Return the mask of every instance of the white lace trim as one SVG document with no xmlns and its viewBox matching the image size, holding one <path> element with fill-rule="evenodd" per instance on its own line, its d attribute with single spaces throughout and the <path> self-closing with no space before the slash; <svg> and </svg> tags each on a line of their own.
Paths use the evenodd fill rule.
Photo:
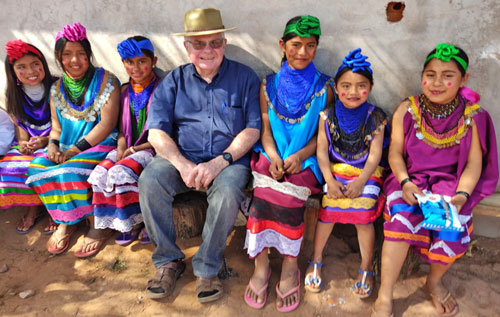
<svg viewBox="0 0 500 317">
<path fill-rule="evenodd" d="M 387 200 L 386 205 L 388 206 L 395 200 L 403 197 L 403 193 L 400 189 L 399 191 L 395 191 L 389 195 L 387 196 Z"/>
<path fill-rule="evenodd" d="M 133 192 L 139 193 L 138 187 L 137 185 L 119 186 L 118 186 L 112 191 L 106 192 L 108 191 L 104 191 L 100 188 L 98 186 L 92 185 L 93 192 L 102 193 L 106 197 L 112 197 L 116 195 Z"/>
<path fill-rule="evenodd" d="M 284 194 L 290 195 L 295 197 L 301 200 L 306 201 L 311 194 L 311 192 L 309 188 L 302 186 L 298 186 L 294 184 L 287 182 L 278 182 L 271 178 L 265 175 L 260 174 L 256 172 L 252 172 L 253 178 L 253 188 L 259 187 L 266 188 L 270 188 Z"/>
<path fill-rule="evenodd" d="M 114 165 L 108 170 L 102 166 L 98 165 L 93 171 L 87 181 L 95 187 L 99 188 L 99 192 L 106 192 L 110 193 L 115 191 L 119 194 L 119 189 L 115 186 L 130 184 L 137 184 L 139 176 L 135 174 L 135 172 L 126 166 L 120 165 Z M 151 153 L 144 151 L 140 151 L 129 156 L 133 160 L 140 164 L 143 168 L 149 164 L 153 157 Z M 106 158 L 114 162 L 115 164 L 116 156 L 116 150 L 113 151 Z M 137 192 L 137 189 L 132 190 Z"/>
<path fill-rule="evenodd" d="M 7 162 L 1 162 L 0 164 L 0 168 L 13 168 L 28 167 L 31 161 L 23 161 L 19 162 L 9 161 Z"/>
<path fill-rule="evenodd" d="M 129 218 L 122 220 L 112 216 L 100 217 L 95 216 L 95 229 L 104 229 L 108 228 L 116 230 L 122 232 L 128 232 L 132 230 L 134 226 L 138 224 L 143 222 L 143 217 L 142 213 L 140 213 L 131 215 Z"/>
<path fill-rule="evenodd" d="M 368 194 L 379 195 L 380 191 L 381 190 L 379 186 L 373 185 L 365 185 L 363 189 L 362 195 L 363 194 Z"/>
<path fill-rule="evenodd" d="M 280 254 L 285 255 L 294 256 L 294 257 L 298 256 L 301 247 L 302 237 L 296 240 L 293 240 L 286 237 L 271 229 L 267 229 L 257 234 L 252 234 L 248 229 L 247 231 L 244 248 L 247 249 L 248 254 L 253 258 L 257 256 L 264 248 L 268 248 L 273 247 L 277 249 Z"/>
<path fill-rule="evenodd" d="M 91 170 L 82 168 L 68 167 L 62 167 L 64 168 L 59 168 L 51 170 L 46 172 L 42 172 L 35 175 L 29 176 L 26 181 L 26 184 L 29 184 L 33 182 L 38 181 L 42 179 L 49 178 L 57 175 L 69 173 L 69 174 L 88 175 L 93 171 Z"/>
<path fill-rule="evenodd" d="M 440 240 L 435 243 L 431 243 L 431 247 L 429 248 L 429 252 L 436 250 L 441 248 L 448 257 L 455 257 L 456 255 L 456 253 L 447 245 L 445 241 L 441 240 Z"/>
<path fill-rule="evenodd" d="M 415 226 L 413 226 L 409 220 L 400 214 L 398 213 L 392 217 L 391 222 L 393 222 L 396 220 L 397 220 L 407 227 L 410 231 L 414 234 L 420 230 L 421 228 L 421 222 Z"/>
</svg>

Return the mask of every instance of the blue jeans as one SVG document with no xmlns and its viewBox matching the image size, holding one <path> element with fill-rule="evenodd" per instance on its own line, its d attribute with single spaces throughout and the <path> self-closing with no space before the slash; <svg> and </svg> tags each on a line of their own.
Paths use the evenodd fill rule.
<svg viewBox="0 0 500 317">
<path fill-rule="evenodd" d="M 156 247 L 152 257 L 155 267 L 159 267 L 174 260 L 183 259 L 185 255 L 176 244 L 176 236 L 172 211 L 172 205 L 175 195 L 187 192 L 192 190 L 185 185 L 179 172 L 169 161 L 159 156 L 155 156 L 140 175 L 139 182 L 139 194 L 141 210 L 149 237 Z M 250 168 L 239 164 L 232 164 L 221 171 L 207 191 L 208 206 L 202 236 L 203 242 L 192 260 L 194 275 L 198 277 L 209 278 L 217 276 L 221 267 L 227 238 L 232 230 L 240 204 L 244 198 L 243 190 L 247 184 L 250 176 Z"/>
</svg>

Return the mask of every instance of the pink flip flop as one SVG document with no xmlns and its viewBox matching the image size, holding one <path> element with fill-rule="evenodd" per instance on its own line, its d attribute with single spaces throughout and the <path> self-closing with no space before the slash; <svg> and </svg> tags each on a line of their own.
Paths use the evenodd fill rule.
<svg viewBox="0 0 500 317">
<path fill-rule="evenodd" d="M 299 306 L 300 302 L 300 270 L 297 270 L 297 276 L 298 274 L 297 282 L 297 286 L 289 291 L 285 294 L 282 294 L 280 290 L 279 289 L 279 281 L 276 285 L 276 292 L 279 297 L 284 303 L 285 298 L 291 295 L 296 292 L 297 294 L 297 300 L 293 305 L 289 306 L 276 307 L 278 311 L 283 312 L 289 312 L 294 310 Z"/>
<path fill-rule="evenodd" d="M 244 299 L 247 305 L 255 309 L 260 309 L 264 307 L 266 303 L 267 299 L 267 290 L 271 273 L 271 269 L 269 268 L 268 274 L 266 282 L 261 289 L 257 291 L 254 286 L 252 282 L 250 280 L 249 285 L 250 289 L 259 296 L 264 292 L 265 292 L 264 297 L 262 303 L 259 303 L 255 301 L 245 293 L 244 295 Z"/>
</svg>

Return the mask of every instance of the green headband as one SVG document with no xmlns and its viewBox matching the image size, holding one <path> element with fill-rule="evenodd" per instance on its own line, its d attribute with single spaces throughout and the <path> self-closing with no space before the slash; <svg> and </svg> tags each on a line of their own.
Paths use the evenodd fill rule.
<svg viewBox="0 0 500 317">
<path fill-rule="evenodd" d="M 456 60 L 463 68 L 465 72 L 467 69 L 467 62 L 463 59 L 457 55 L 460 51 L 454 46 L 450 44 L 445 43 L 441 43 L 436 46 L 436 52 L 433 54 L 427 57 L 426 61 L 427 63 L 430 59 L 435 58 L 439 59 L 445 62 L 449 62 L 452 57 L 455 61 Z"/>
<path fill-rule="evenodd" d="M 302 16 L 296 23 L 287 25 L 284 31 L 283 36 L 284 36 L 290 33 L 296 33 L 300 37 L 310 37 L 314 35 L 321 35 L 320 22 L 318 18 L 311 16 Z"/>
</svg>

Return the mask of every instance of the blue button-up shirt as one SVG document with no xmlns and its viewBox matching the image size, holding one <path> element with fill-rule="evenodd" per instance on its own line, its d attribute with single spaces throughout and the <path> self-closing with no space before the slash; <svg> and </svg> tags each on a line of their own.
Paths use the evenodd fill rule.
<svg viewBox="0 0 500 317">
<path fill-rule="evenodd" d="M 224 152 L 239 132 L 246 128 L 260 129 L 261 125 L 259 101 L 260 82 L 255 72 L 243 64 L 224 58 L 218 72 L 209 84 L 200 77 L 192 63 L 178 67 L 168 74 L 155 90 L 153 96 L 149 111 L 147 123 L 147 129 L 160 129 L 167 133 L 174 141 L 182 154 L 189 160 L 196 164 L 208 161 Z M 248 153 L 235 163 L 249 165 L 249 153 Z"/>
</svg>

